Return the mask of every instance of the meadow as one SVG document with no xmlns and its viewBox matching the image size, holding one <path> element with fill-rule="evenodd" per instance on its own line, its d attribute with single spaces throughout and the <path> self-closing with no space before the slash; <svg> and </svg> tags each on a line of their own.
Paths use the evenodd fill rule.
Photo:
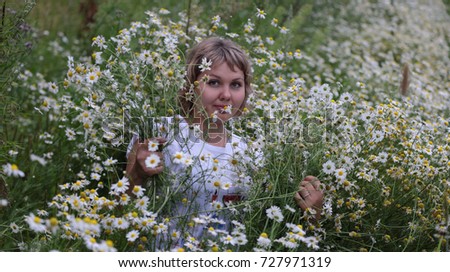
<svg viewBox="0 0 450 272">
<path fill-rule="evenodd" d="M 95 1 L 71 1 L 65 6 L 56 1 L 1 3 L 3 8 L 0 32 L 0 104 L 1 108 L 0 187 L 0 251 L 154 251 L 166 244 L 165 251 L 407 251 L 449 251 L 450 157 L 450 2 L 437 0 L 391 1 L 296 1 L 292 0 L 243 2 L 237 1 L 119 1 L 99 0 Z M 151 178 L 144 187 L 135 188 L 132 195 L 124 193 L 127 182 L 125 177 L 126 151 L 133 132 L 149 138 L 161 132 L 161 117 L 176 116 L 181 112 L 175 102 L 177 92 L 183 84 L 185 52 L 197 41 L 212 34 L 233 39 L 244 48 L 251 58 L 254 70 L 253 91 L 246 113 L 229 124 L 229 129 L 247 140 L 250 152 L 229 162 L 240 178 L 236 182 L 248 189 L 246 200 L 234 204 L 214 203 L 210 210 L 226 213 L 234 227 L 226 231 L 214 217 L 194 214 L 176 229 L 168 227 L 176 219 L 165 216 L 176 203 L 188 203 L 177 180 L 168 172 Z M 315 175 L 322 181 L 325 199 L 321 219 L 316 223 L 314 211 L 298 209 L 293 198 L 299 182 L 307 175 Z M 180 161 L 188 177 L 192 164 L 204 163 L 205 157 Z M 203 226 L 204 234 L 200 240 L 190 235 L 195 226 Z M 186 241 L 182 246 L 171 243 L 180 237 Z M 209 186 L 227 187 L 214 179 Z M 223 171 L 226 167 L 217 163 L 217 172 Z"/>
</svg>

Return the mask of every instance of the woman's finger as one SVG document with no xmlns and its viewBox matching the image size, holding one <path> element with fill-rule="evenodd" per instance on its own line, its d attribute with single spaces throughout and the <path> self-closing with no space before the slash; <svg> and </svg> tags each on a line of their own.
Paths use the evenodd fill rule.
<svg viewBox="0 0 450 272">
<path fill-rule="evenodd" d="M 160 165 L 154 168 L 146 168 L 148 167 L 143 168 L 143 171 L 149 176 L 150 176 L 162 173 L 164 169 L 164 166 Z"/>
<path fill-rule="evenodd" d="M 321 183 L 319 179 L 317 177 L 313 176 L 307 176 L 302 182 L 306 183 L 310 183 L 316 190 L 321 190 Z"/>
<path fill-rule="evenodd" d="M 161 137 L 154 137 L 156 138 L 152 138 L 149 140 L 155 141 L 162 145 L 163 144 L 167 142 L 167 140 L 165 138 Z"/>
<path fill-rule="evenodd" d="M 301 196 L 300 192 L 298 192 L 294 194 L 294 198 L 298 206 L 303 210 L 305 210 L 309 207 L 304 198 L 304 197 Z"/>
<path fill-rule="evenodd" d="M 312 184 L 308 181 L 303 180 L 300 184 L 299 188 L 299 192 L 301 195 L 301 196 L 305 197 L 311 194 L 311 192 L 315 191 L 316 190 Z"/>
</svg>

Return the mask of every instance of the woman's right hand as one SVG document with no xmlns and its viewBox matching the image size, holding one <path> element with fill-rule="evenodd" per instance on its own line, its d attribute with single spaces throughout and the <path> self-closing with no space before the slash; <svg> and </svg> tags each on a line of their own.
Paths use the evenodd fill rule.
<svg viewBox="0 0 450 272">
<path fill-rule="evenodd" d="M 324 198 L 320 180 L 314 176 L 307 176 L 300 182 L 299 187 L 299 191 L 294 194 L 294 198 L 298 206 L 303 210 L 314 209 L 315 213 L 315 217 L 316 221 L 320 219 L 323 205 L 323 200 Z"/>
<path fill-rule="evenodd" d="M 126 174 L 130 181 L 130 189 L 132 190 L 135 185 L 142 185 L 146 178 L 161 173 L 164 169 L 163 153 L 156 151 L 149 151 L 148 143 L 151 141 L 155 142 L 162 146 L 166 142 L 166 138 L 158 137 L 144 140 L 144 142 L 136 141 L 133 145 L 133 149 L 129 152 L 127 161 Z M 160 163 L 156 167 L 152 168 L 147 167 L 145 161 L 151 154 L 156 154 L 160 159 Z"/>
</svg>

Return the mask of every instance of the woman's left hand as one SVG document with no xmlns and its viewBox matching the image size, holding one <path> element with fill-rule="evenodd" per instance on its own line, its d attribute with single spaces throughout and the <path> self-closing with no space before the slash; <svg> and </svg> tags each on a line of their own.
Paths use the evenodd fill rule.
<svg viewBox="0 0 450 272">
<path fill-rule="evenodd" d="M 299 187 L 299 191 L 295 193 L 294 198 L 298 206 L 303 210 L 314 209 L 316 213 L 315 217 L 316 221 L 320 219 L 323 205 L 323 192 L 321 188 L 321 183 L 317 177 L 311 176 L 307 176 L 304 180 L 300 182 Z"/>
</svg>

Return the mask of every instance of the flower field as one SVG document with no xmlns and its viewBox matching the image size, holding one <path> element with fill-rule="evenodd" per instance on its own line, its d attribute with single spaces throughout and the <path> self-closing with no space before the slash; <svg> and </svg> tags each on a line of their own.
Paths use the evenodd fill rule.
<svg viewBox="0 0 450 272">
<path fill-rule="evenodd" d="M 99 4 L 98 19 L 84 35 L 56 34 L 25 24 L 33 4 L 25 4 L 16 10 L 4 8 L 1 37 L 1 88 L 0 251 L 389 251 L 449 251 L 450 157 L 450 3 L 446 1 L 357 1 L 286 1 L 276 5 L 268 1 L 212 6 L 193 1 L 186 7 L 151 7 L 139 11 L 139 18 L 113 25 L 112 3 Z M 232 39 L 246 50 L 253 64 L 253 93 L 244 114 L 228 124 L 229 130 L 247 140 L 248 153 L 233 157 L 227 166 L 207 157 L 191 157 L 182 153 L 176 162 L 186 172 L 184 181 L 167 171 L 149 179 L 146 186 L 131 188 L 125 174 L 126 152 L 134 132 L 146 139 L 164 131 L 164 118 L 181 114 L 175 99 L 184 82 L 185 52 L 194 44 L 211 34 Z M 245 200 L 230 204 L 214 202 L 210 209 L 231 219 L 232 228 L 223 228 L 225 223 L 215 217 L 193 213 L 182 219 L 167 216 L 174 205 L 191 203 L 183 193 L 193 164 L 213 164 L 216 172 L 235 171 L 240 179 L 235 182 L 248 189 Z M 316 223 L 314 211 L 303 211 L 297 207 L 293 197 L 301 180 L 308 175 L 317 176 L 324 185 L 324 205 L 321 218 Z M 225 190 L 233 185 L 212 178 L 205 184 Z M 191 234 L 198 226 L 204 230 L 200 239 Z M 181 237 L 185 239 L 183 244 L 174 243 Z"/>
</svg>

